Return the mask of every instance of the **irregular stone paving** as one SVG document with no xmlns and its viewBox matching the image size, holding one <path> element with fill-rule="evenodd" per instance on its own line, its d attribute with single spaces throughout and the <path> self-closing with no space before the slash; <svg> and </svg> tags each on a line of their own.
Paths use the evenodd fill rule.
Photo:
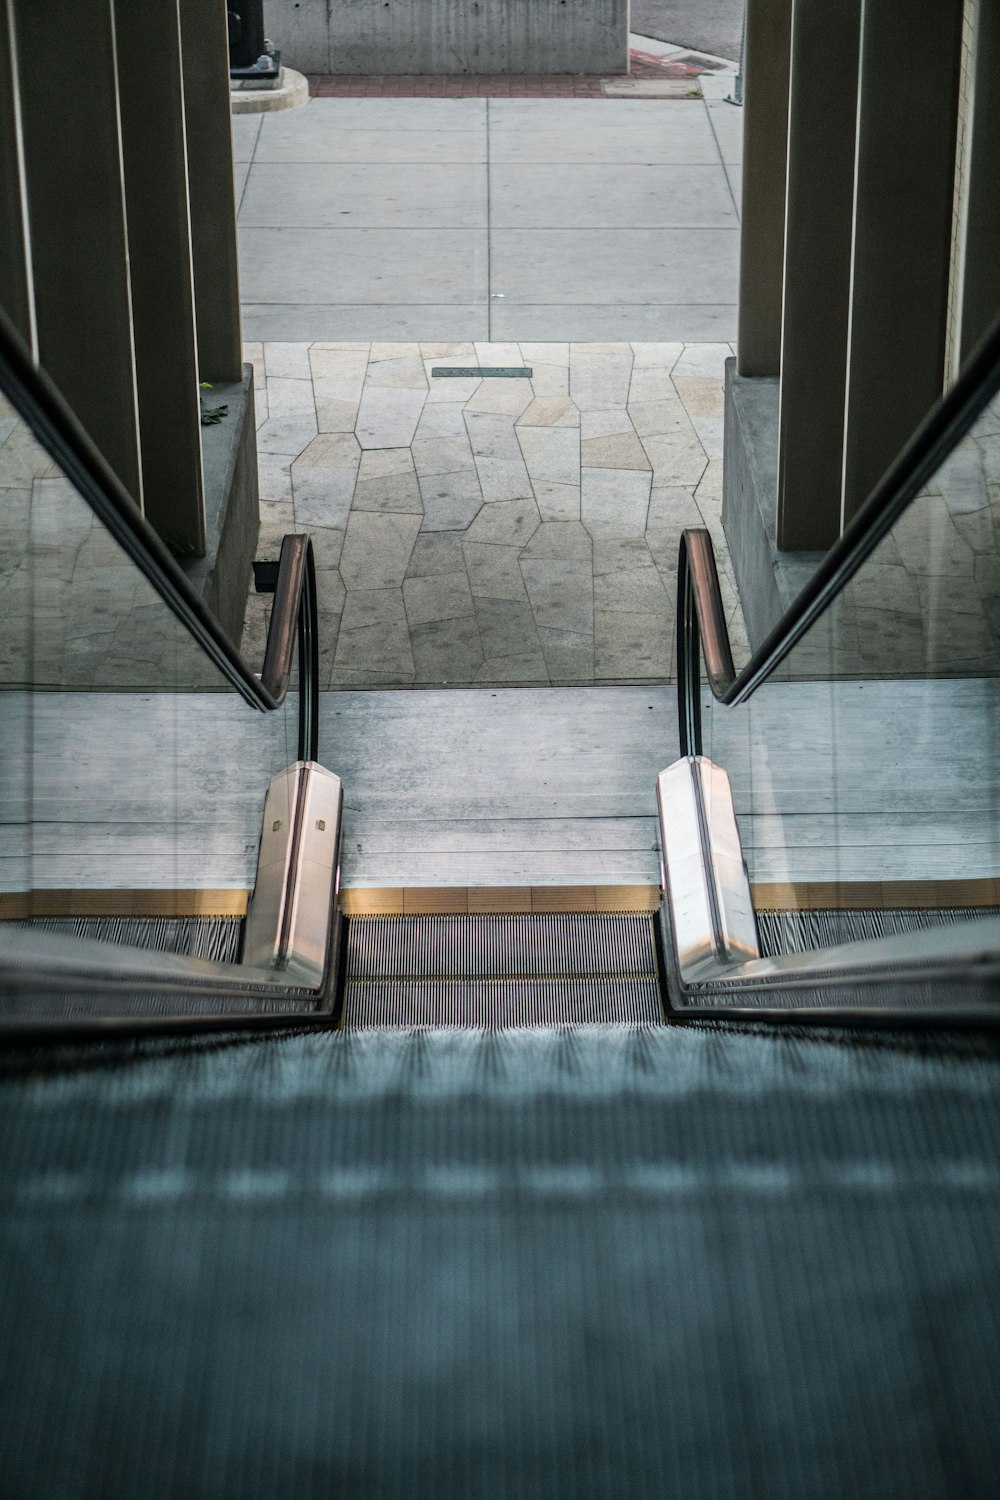
<svg viewBox="0 0 1000 1500">
<path fill-rule="evenodd" d="M 1000 397 L 995 397 L 835 601 L 778 671 L 777 678 L 995 676 L 1000 672 Z"/>
<path fill-rule="evenodd" d="M 261 508 L 260 559 L 274 558 L 286 531 L 309 531 L 319 566 L 322 687 L 661 682 L 672 678 L 677 539 L 683 527 L 707 525 L 713 535 L 736 651 L 744 649 L 743 627 L 721 524 L 724 360 L 732 353 L 729 344 L 636 343 L 256 343 L 245 346 L 256 372 Z M 243 648 L 250 659 L 261 658 L 270 600 L 250 595 Z M 532 378 L 434 378 L 436 366 L 529 366 Z"/>
<path fill-rule="evenodd" d="M 75 489 L 4 395 L 0 395 L 0 685 L 6 688 L 157 689 L 161 691 L 224 686 L 216 668 Z M 31 711 L 24 698 L 7 699 L 4 712 L 27 734 Z"/>
</svg>

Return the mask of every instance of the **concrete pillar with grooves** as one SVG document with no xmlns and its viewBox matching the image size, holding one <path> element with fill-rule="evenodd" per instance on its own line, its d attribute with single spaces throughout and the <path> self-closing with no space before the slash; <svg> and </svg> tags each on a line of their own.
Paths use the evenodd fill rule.
<svg viewBox="0 0 1000 1500">
<path fill-rule="evenodd" d="M 127 234 L 111 0 L 13 0 L 18 76 L 39 359 L 130 494 L 142 504 L 142 480 Z"/>
<path fill-rule="evenodd" d="M 847 525 L 942 390 L 944 376 L 962 21 L 962 0 L 863 0 L 859 77 L 850 322 L 849 326 L 842 506 L 842 525 Z"/>
<path fill-rule="evenodd" d="M 1000 131 L 1000 9 L 993 0 L 984 0 L 977 12 L 967 211 L 961 311 L 961 356 L 964 360 L 1000 314 Z"/>
<path fill-rule="evenodd" d="M 3 0 L 0 10 L 0 306 L 29 347 L 34 347 L 34 319 L 30 270 L 30 256 L 20 139 L 13 15 L 10 0 Z"/>
<path fill-rule="evenodd" d="M 861 0 L 844 0 L 834 7 L 817 6 L 814 0 L 794 0 L 789 99 L 788 172 L 785 236 L 778 469 L 777 545 L 784 550 L 824 549 L 840 535 L 845 385 L 850 285 L 856 106 Z"/>
<path fill-rule="evenodd" d="M 180 0 L 181 28 L 184 53 L 188 166 L 199 362 L 202 379 L 210 381 L 240 381 L 242 377 L 242 354 L 232 138 L 229 87 L 228 37 L 225 0 Z"/>
<path fill-rule="evenodd" d="M 205 553 L 205 511 L 184 107 L 184 89 L 178 0 L 160 0 L 155 4 L 135 4 L 133 0 L 116 0 L 115 17 L 141 441 L 144 503 L 147 518 L 176 555 L 201 558 Z"/>
<path fill-rule="evenodd" d="M 744 63 L 743 149 L 741 238 L 737 369 L 742 376 L 773 376 L 779 373 L 788 109 L 788 82 L 792 0 L 747 0 Z"/>
</svg>

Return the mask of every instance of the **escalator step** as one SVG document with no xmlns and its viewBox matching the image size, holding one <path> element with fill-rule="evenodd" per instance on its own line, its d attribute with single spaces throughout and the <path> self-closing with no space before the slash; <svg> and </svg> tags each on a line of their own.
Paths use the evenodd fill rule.
<svg viewBox="0 0 1000 1500">
<path fill-rule="evenodd" d="M 364 981 L 348 986 L 342 1024 L 348 1030 L 395 1027 L 455 1027 L 487 1029 L 575 1024 L 658 1024 L 662 1019 L 659 986 L 655 977 L 610 979 L 594 977 L 528 981 L 469 980 L 429 981 L 392 980 L 384 983 Z"/>
<path fill-rule="evenodd" d="M 505 978 L 546 976 L 647 975 L 656 973 L 652 927 L 648 913 L 607 913 L 509 914 L 361 917 L 350 920 L 347 980 L 406 978 Z"/>
<path fill-rule="evenodd" d="M 91 940 L 114 943 L 136 948 L 232 963 L 239 961 L 244 918 L 237 916 L 184 917 L 158 917 L 89 916 L 85 917 L 35 917 L 21 925 Z"/>
<path fill-rule="evenodd" d="M 349 922 L 343 1026 L 347 1029 L 425 1026 L 496 1028 L 569 1024 L 658 1024 L 662 1017 L 653 924 L 648 912 L 356 917 Z"/>
<path fill-rule="evenodd" d="M 757 922 L 761 953 L 765 956 L 809 951 L 850 942 L 865 941 L 962 922 L 1000 913 L 981 907 L 942 909 L 880 909 L 848 910 L 826 909 L 791 911 L 757 911 Z"/>
</svg>

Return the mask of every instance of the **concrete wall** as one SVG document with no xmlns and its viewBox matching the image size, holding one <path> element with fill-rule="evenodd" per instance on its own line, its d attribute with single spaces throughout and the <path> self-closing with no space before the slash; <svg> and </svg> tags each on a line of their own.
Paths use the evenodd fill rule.
<svg viewBox="0 0 1000 1500">
<path fill-rule="evenodd" d="M 228 414 L 217 424 L 203 427 L 207 549 L 204 559 L 181 562 L 181 567 L 236 647 L 241 642 L 252 563 L 256 554 L 260 520 L 253 376 L 253 367 L 245 364 L 240 382 L 215 382 L 210 393 L 212 404 L 228 405 Z"/>
<path fill-rule="evenodd" d="M 281 51 L 283 63 L 306 73 L 361 75 L 575 73 L 610 74 L 628 71 L 629 0 L 264 0 L 266 34 Z"/>
</svg>

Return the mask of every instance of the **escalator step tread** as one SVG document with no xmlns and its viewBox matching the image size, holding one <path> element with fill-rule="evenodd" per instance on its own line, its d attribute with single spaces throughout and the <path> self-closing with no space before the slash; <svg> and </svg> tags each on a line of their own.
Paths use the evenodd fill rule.
<svg viewBox="0 0 1000 1500">
<path fill-rule="evenodd" d="M 618 913 L 529 913 L 431 916 L 360 917 L 351 919 L 348 940 L 348 980 L 396 978 L 507 978 L 545 976 L 648 975 L 656 972 L 652 925 L 648 913 Z"/>
<path fill-rule="evenodd" d="M 35 929 L 65 934 L 94 941 L 109 942 L 160 952 L 178 954 L 230 963 L 239 962 L 244 918 L 236 916 L 186 917 L 117 916 L 87 916 L 83 917 L 34 917 L 24 924 Z"/>
<path fill-rule="evenodd" d="M 133 1044 L 44 1065 L 28 1056 L 0 1090 L 0 1223 L 7 1273 L 0 1288 L 3 1494 L 78 1500 L 377 1497 L 381 1500 L 609 1500 L 730 1500 L 883 1500 L 995 1495 L 1000 1452 L 996 1359 L 1000 1322 L 1000 1058 L 995 1041 L 976 1037 L 850 1038 L 677 1027 L 585 1028 L 502 1032 L 325 1032 Z"/>
<path fill-rule="evenodd" d="M 392 980 L 382 983 L 363 981 L 352 984 L 346 993 L 343 1020 L 345 1029 L 429 1026 L 433 1027 L 498 1028 L 576 1024 L 655 1024 L 662 1020 L 659 986 L 655 977 L 597 978 L 592 977 L 534 980 Z"/>
<path fill-rule="evenodd" d="M 788 911 L 757 911 L 757 922 L 762 956 L 774 956 L 783 953 L 808 951 L 849 942 L 874 940 L 883 937 L 957 923 L 998 914 L 996 909 L 977 908 L 922 909 L 823 909 Z"/>
<path fill-rule="evenodd" d="M 948 927 L 957 922 L 975 921 L 978 916 L 997 916 L 997 910 L 979 906 L 956 906 L 943 909 L 887 907 L 877 910 L 811 910 L 807 912 L 757 912 L 757 931 L 760 937 L 760 953 L 769 959 L 781 953 L 806 953 L 814 948 L 830 948 L 845 942 L 870 942 L 877 938 L 890 938 L 896 934 L 922 932 L 929 927 Z"/>
<path fill-rule="evenodd" d="M 653 928 L 649 913 L 588 913 L 357 917 L 349 922 L 343 1026 L 349 1030 L 375 1027 L 446 1026 L 498 1028 L 571 1024 L 655 1024 L 662 1019 Z"/>
</svg>

